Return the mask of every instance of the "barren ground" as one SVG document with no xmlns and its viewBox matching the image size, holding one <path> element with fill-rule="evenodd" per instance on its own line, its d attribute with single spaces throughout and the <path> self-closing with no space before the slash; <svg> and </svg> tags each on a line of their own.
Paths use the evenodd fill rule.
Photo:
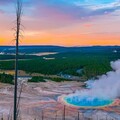
<svg viewBox="0 0 120 120">
<path fill-rule="evenodd" d="M 49 82 L 43 83 L 24 83 L 21 88 L 21 85 L 18 86 L 18 97 L 19 99 L 20 91 L 22 90 L 21 94 L 21 98 L 19 102 L 19 116 L 21 119 L 19 120 L 63 120 L 64 116 L 65 116 L 66 119 L 64 120 L 78 120 L 79 117 L 79 120 L 120 120 L 120 102 L 118 102 L 118 104 L 114 106 L 108 107 L 106 107 L 102 109 L 81 109 L 75 108 L 68 106 L 66 106 L 58 101 L 58 97 L 65 94 L 66 95 L 72 93 L 73 93 L 77 90 L 79 90 L 83 89 L 82 87 L 83 83 L 74 81 L 70 82 L 64 82 L 58 83 L 50 81 Z M 5 84 L 0 84 L 0 120 L 3 116 L 4 120 L 11 120 L 13 112 L 13 100 L 14 86 Z"/>
</svg>

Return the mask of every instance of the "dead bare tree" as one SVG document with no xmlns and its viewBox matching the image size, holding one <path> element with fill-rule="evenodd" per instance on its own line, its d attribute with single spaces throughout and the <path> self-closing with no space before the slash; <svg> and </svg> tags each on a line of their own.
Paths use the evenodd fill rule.
<svg viewBox="0 0 120 120">
<path fill-rule="evenodd" d="M 17 117 L 20 117 L 20 104 L 21 96 L 23 88 L 23 83 L 20 84 L 20 89 L 19 96 L 17 102 Z"/>
<path fill-rule="evenodd" d="M 15 120 L 17 120 L 18 112 L 17 114 L 18 110 L 17 105 L 18 107 L 17 102 L 18 104 L 17 99 L 17 92 L 18 78 L 18 57 L 19 53 L 18 55 L 19 49 L 19 42 L 20 34 L 21 26 L 21 22 L 22 8 L 22 1 L 21 0 L 17 0 L 16 3 L 16 27 L 15 28 L 16 32 L 15 36 L 16 44 L 16 50 L 15 65 L 15 80 L 14 95 L 14 117 L 13 115 L 14 119 Z"/>
</svg>

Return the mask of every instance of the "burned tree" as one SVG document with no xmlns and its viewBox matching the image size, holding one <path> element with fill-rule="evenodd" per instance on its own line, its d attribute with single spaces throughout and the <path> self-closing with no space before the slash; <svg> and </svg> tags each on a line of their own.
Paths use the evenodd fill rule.
<svg viewBox="0 0 120 120">
<path fill-rule="evenodd" d="M 22 8 L 22 1 L 21 0 L 17 0 L 16 3 L 16 25 L 15 29 L 16 33 L 15 34 L 16 46 L 16 50 L 15 65 L 15 80 L 14 95 L 14 117 L 13 115 L 14 119 L 15 120 L 17 120 L 18 112 L 17 114 L 18 110 L 18 106 L 17 93 L 18 78 L 18 57 L 19 53 L 18 55 L 19 50 L 18 52 L 19 48 L 19 42 L 20 34 L 21 26 L 21 22 Z"/>
</svg>

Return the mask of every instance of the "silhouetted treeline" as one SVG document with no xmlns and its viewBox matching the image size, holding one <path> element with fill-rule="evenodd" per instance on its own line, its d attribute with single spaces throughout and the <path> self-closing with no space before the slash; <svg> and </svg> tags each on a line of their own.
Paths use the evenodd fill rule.
<svg viewBox="0 0 120 120">
<path fill-rule="evenodd" d="M 0 60 L 12 60 L 13 59 L 14 60 L 15 59 L 15 55 L 0 55 Z M 32 55 L 19 55 L 19 59 L 29 59 L 38 58 L 38 56 Z"/>
<path fill-rule="evenodd" d="M 43 76 L 45 77 L 41 76 L 36 76 L 32 77 L 32 79 L 29 79 L 28 82 L 46 82 L 48 80 L 49 81 L 50 80 L 56 82 L 71 81 L 68 79 L 60 78 L 48 77 Z"/>
</svg>

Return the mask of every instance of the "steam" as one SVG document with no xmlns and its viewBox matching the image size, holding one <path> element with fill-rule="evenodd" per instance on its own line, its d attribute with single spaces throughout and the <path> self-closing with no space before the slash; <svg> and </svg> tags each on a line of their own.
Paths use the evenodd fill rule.
<svg viewBox="0 0 120 120">
<path fill-rule="evenodd" d="M 120 59 L 116 61 L 110 63 L 113 70 L 113 71 L 108 72 L 104 75 L 100 76 L 97 80 L 93 81 L 91 81 L 91 80 L 87 82 L 89 86 L 90 83 L 90 89 L 80 90 L 82 91 L 76 91 L 76 93 L 68 95 L 67 97 L 70 97 L 68 98 L 73 97 L 71 98 L 75 97 L 74 98 L 76 97 L 80 99 L 83 98 L 87 97 L 87 99 L 92 100 L 95 98 L 110 99 L 115 99 L 119 97 L 120 97 Z"/>
</svg>

